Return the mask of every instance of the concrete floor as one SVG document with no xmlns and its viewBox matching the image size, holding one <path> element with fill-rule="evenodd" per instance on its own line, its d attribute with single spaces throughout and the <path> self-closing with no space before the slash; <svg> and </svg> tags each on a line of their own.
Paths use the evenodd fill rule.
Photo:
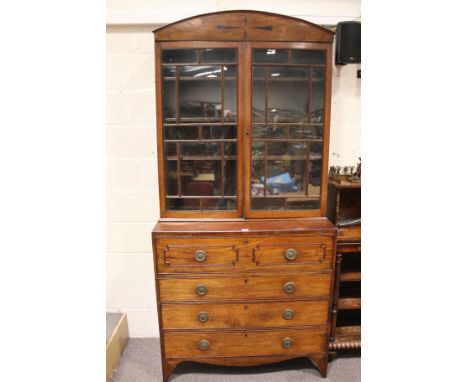
<svg viewBox="0 0 468 382">
<path fill-rule="evenodd" d="M 224 367 L 187 363 L 182 364 L 177 367 L 170 382 L 282 382 L 359 382 L 361 375 L 361 361 L 359 357 L 353 358 L 339 358 L 329 364 L 328 375 L 326 379 L 321 378 L 319 373 L 308 360 L 304 359 L 293 360 L 271 365 L 251 367 Z M 155 382 L 162 381 L 162 374 L 160 364 L 160 358 L 159 339 L 130 339 L 118 366 L 112 377 L 111 382 Z"/>
</svg>

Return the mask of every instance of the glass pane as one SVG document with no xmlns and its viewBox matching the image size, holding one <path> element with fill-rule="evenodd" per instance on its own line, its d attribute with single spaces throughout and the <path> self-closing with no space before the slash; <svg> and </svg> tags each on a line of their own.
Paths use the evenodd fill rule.
<svg viewBox="0 0 468 382">
<path fill-rule="evenodd" d="M 175 98 L 176 94 L 176 83 L 175 79 L 176 73 L 176 66 L 169 66 L 164 68 L 163 73 L 162 91 L 163 99 L 163 119 L 166 121 L 174 121 L 176 117 L 176 102 Z"/>
<path fill-rule="evenodd" d="M 264 67 L 253 67 L 252 96 L 252 122 L 265 122 L 265 92 L 266 88 L 265 71 Z"/>
<path fill-rule="evenodd" d="M 176 160 L 177 158 L 177 144 L 175 143 L 165 143 L 164 148 L 164 153 L 166 158 L 170 160 Z"/>
<path fill-rule="evenodd" d="M 309 50 L 292 50 L 291 56 L 291 60 L 293 64 L 325 64 L 325 51 Z"/>
<path fill-rule="evenodd" d="M 270 139 L 285 138 L 287 135 L 287 127 L 281 126 L 270 126 L 260 125 L 256 125 L 252 127 L 252 138 L 266 138 Z"/>
<path fill-rule="evenodd" d="M 252 198 L 251 203 L 251 209 L 254 210 L 274 210 L 276 211 L 285 209 L 284 200 L 281 198 Z"/>
<path fill-rule="evenodd" d="M 199 137 L 198 127 L 194 126 L 164 126 L 164 138 L 167 140 L 183 140 L 198 139 Z"/>
<path fill-rule="evenodd" d="M 253 49 L 253 63 L 288 63 L 288 50 L 280 49 Z"/>
<path fill-rule="evenodd" d="M 178 191 L 177 170 L 177 161 L 166 161 L 165 175 L 166 189 L 166 194 L 169 195 L 178 195 Z"/>
<path fill-rule="evenodd" d="M 201 135 L 202 139 L 237 139 L 237 126 L 201 126 Z"/>
<path fill-rule="evenodd" d="M 162 53 L 162 64 L 171 63 L 198 63 L 198 51 L 194 49 L 165 49 Z"/>
<path fill-rule="evenodd" d="M 224 195 L 231 196 L 235 196 L 237 193 L 237 160 L 229 160 L 224 162 Z"/>
<path fill-rule="evenodd" d="M 324 123 L 324 111 L 325 89 L 325 68 L 313 68 L 311 74 L 312 79 L 311 100 L 311 123 Z"/>
<path fill-rule="evenodd" d="M 214 66 L 184 66 L 180 69 L 179 92 L 180 112 L 181 122 L 187 122 L 201 120 L 221 120 L 221 73 L 222 67 Z"/>
<path fill-rule="evenodd" d="M 304 68 L 270 67 L 269 72 L 268 95 L 268 122 L 281 123 L 300 122 L 307 123 L 308 103 L 308 70 Z"/>
<path fill-rule="evenodd" d="M 287 202 L 287 209 L 290 210 L 309 210 L 320 209 L 320 200 L 304 199 L 306 198 L 297 200 L 292 199 Z"/>
<path fill-rule="evenodd" d="M 234 199 L 211 199 L 213 200 L 207 199 L 203 199 L 202 202 L 202 206 L 203 210 L 235 210 L 236 208 L 236 200 Z"/>
<path fill-rule="evenodd" d="M 188 158 L 192 159 L 205 160 L 209 159 L 212 157 L 216 157 L 220 158 L 221 152 L 221 143 L 200 143 L 181 143 L 181 151 L 182 159 Z"/>
<path fill-rule="evenodd" d="M 270 142 L 268 145 L 268 157 L 272 159 L 275 157 L 274 159 L 306 159 L 306 152 L 307 150 L 305 142 L 293 142 L 284 141 L 280 142 Z"/>
<path fill-rule="evenodd" d="M 260 196 L 264 196 L 264 184 L 263 180 L 264 178 L 265 160 L 252 160 L 252 168 L 251 173 L 252 171 L 251 186 L 251 197 Z"/>
<path fill-rule="evenodd" d="M 267 196 L 270 195 L 279 196 L 277 195 L 292 196 L 301 194 L 305 194 L 306 162 L 305 160 L 296 160 L 292 161 L 288 160 L 283 161 L 277 160 L 272 161 L 268 159 L 267 168 L 268 177 L 266 181 L 267 185 Z"/>
<path fill-rule="evenodd" d="M 171 198 L 166 198 L 166 205 L 167 210 L 172 211 L 189 211 L 200 210 L 200 199 L 189 199 L 179 198 L 175 199 Z"/>
<path fill-rule="evenodd" d="M 237 49 L 201 49 L 201 63 L 236 63 L 237 59 Z"/>
<path fill-rule="evenodd" d="M 234 67 L 228 67 L 224 66 L 224 118 L 226 122 L 232 122 L 237 120 L 237 73 Z"/>
<path fill-rule="evenodd" d="M 221 161 L 211 161 L 181 160 L 181 167 L 182 189 L 182 195 L 191 196 L 212 196 L 221 194 L 221 181 L 220 183 L 221 175 Z"/>
<path fill-rule="evenodd" d="M 310 126 L 291 126 L 290 129 L 290 138 L 301 139 L 322 139 L 323 137 L 323 129 L 322 127 Z"/>
</svg>

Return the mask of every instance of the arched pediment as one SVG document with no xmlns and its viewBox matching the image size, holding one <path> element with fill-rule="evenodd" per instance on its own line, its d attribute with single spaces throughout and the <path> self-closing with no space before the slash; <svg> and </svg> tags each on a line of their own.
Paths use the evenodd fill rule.
<svg viewBox="0 0 468 382">
<path fill-rule="evenodd" d="M 194 16 L 165 26 L 154 31 L 155 41 L 273 41 L 286 41 L 319 42 L 329 43 L 333 41 L 334 32 L 325 28 L 303 20 L 278 14 L 254 11 L 226 11 Z"/>
</svg>

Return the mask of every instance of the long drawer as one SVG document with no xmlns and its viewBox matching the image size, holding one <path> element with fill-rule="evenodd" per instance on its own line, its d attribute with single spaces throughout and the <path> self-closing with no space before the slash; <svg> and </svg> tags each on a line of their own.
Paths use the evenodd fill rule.
<svg viewBox="0 0 468 382">
<path fill-rule="evenodd" d="M 158 283 L 160 298 L 162 302 L 177 301 L 198 301 L 221 300 L 264 299 L 269 299 L 291 297 L 297 298 L 316 297 L 326 297 L 330 295 L 331 279 L 331 273 L 281 273 L 264 275 L 256 274 L 233 274 L 228 277 L 181 277 L 159 278 Z"/>
<path fill-rule="evenodd" d="M 219 238 L 166 238 L 157 240 L 157 267 L 158 273 L 197 273 L 243 271 L 271 271 L 294 270 L 321 270 L 330 269 L 332 265 L 333 245 L 333 239 L 328 237 L 284 236 L 286 237 L 249 237 L 241 239 L 231 237 Z"/>
<path fill-rule="evenodd" d="M 166 356 L 170 358 L 191 358 L 216 356 L 217 357 L 246 356 L 258 356 L 294 354 L 324 353 L 327 348 L 327 334 L 325 330 L 303 329 L 284 329 L 280 330 L 235 331 L 215 332 L 164 332 L 164 347 Z"/>
<path fill-rule="evenodd" d="M 316 300 L 312 301 L 294 301 L 239 303 L 195 304 L 162 304 L 162 321 L 164 329 L 204 329 L 274 327 L 301 325 L 318 325 L 327 323 L 328 309 L 328 300 Z"/>
</svg>

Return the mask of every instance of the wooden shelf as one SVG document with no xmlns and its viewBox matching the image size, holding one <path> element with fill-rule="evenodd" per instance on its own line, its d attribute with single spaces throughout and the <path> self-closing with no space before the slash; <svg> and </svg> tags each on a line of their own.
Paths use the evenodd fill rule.
<svg viewBox="0 0 468 382">
<path fill-rule="evenodd" d="M 205 161 L 220 160 L 224 159 L 225 160 L 237 160 L 237 156 L 223 156 L 225 157 L 217 156 L 207 156 L 209 155 L 203 156 L 186 156 L 182 155 L 179 159 L 186 161 Z M 167 159 L 169 161 L 177 161 L 179 157 L 175 156 L 168 156 Z"/>
<path fill-rule="evenodd" d="M 361 272 L 349 272 L 345 273 L 341 273 L 340 276 L 340 281 L 342 282 L 357 281 L 361 281 Z"/>
<path fill-rule="evenodd" d="M 338 300 L 338 310 L 361 309 L 361 298 L 341 298 L 339 299 Z"/>
<path fill-rule="evenodd" d="M 336 327 L 335 337 L 335 341 L 330 343 L 329 346 L 330 350 L 336 350 L 357 349 L 361 348 L 361 326 L 343 326 L 341 327 Z"/>
</svg>

